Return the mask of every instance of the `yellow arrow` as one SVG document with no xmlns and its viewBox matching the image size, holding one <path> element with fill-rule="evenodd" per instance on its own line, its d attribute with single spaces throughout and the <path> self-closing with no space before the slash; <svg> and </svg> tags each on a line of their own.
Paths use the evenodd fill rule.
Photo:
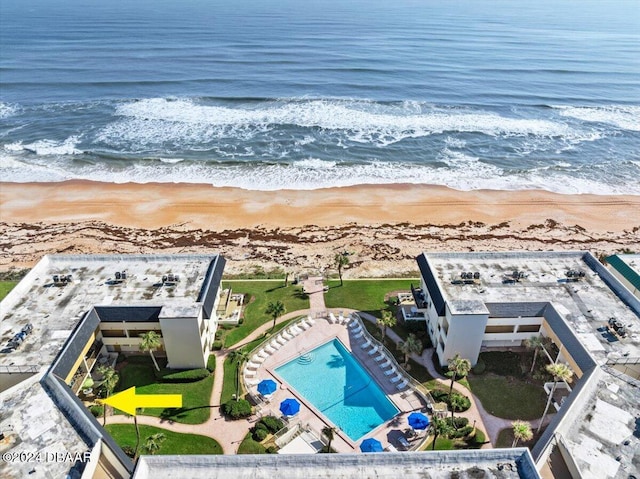
<svg viewBox="0 0 640 479">
<path fill-rule="evenodd" d="M 130 415 L 136 415 L 136 408 L 178 408 L 182 407 L 182 395 L 176 394 L 136 395 L 134 386 L 128 389 L 100 401 L 104 404 L 111 406 L 124 412 Z"/>
</svg>

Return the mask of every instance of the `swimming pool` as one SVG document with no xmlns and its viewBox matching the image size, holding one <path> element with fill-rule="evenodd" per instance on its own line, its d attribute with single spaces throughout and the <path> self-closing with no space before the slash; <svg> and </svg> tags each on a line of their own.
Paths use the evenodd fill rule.
<svg viewBox="0 0 640 479">
<path fill-rule="evenodd" d="M 276 373 L 348 435 L 354 442 L 397 414 L 399 410 L 388 398 L 377 384 L 338 339 L 334 339 L 300 356 L 277 368 Z"/>
</svg>

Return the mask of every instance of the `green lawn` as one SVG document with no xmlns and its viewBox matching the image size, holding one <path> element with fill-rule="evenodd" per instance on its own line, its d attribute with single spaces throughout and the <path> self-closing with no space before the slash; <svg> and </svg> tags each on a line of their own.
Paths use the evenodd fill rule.
<svg viewBox="0 0 640 479">
<path fill-rule="evenodd" d="M 13 289 L 18 282 L 19 281 L 0 281 L 0 301 Z"/>
<path fill-rule="evenodd" d="M 252 434 L 249 432 L 245 437 L 238 449 L 237 454 L 266 454 L 266 449 L 261 443 L 257 442 L 252 438 Z"/>
<path fill-rule="evenodd" d="M 280 300 L 284 303 L 287 312 L 310 308 L 307 294 L 302 293 L 302 287 L 298 285 L 291 285 L 284 287 L 284 281 L 223 281 L 223 288 L 231 287 L 234 293 L 244 293 L 249 303 L 245 306 L 243 323 L 238 327 L 224 331 L 221 338 L 225 347 L 230 347 L 250 334 L 261 325 L 272 321 L 271 317 L 264 313 L 268 303 Z"/>
<path fill-rule="evenodd" d="M 385 300 L 385 294 L 399 290 L 410 290 L 411 282 L 415 285 L 419 283 L 418 279 L 389 280 L 381 279 L 379 280 L 345 280 L 343 286 L 340 286 L 340 282 L 332 280 L 328 282 L 329 289 L 325 294 L 325 303 L 328 308 L 348 308 L 369 313 L 377 317 L 381 317 L 381 311 L 385 309 L 391 309 L 389 304 Z"/>
<path fill-rule="evenodd" d="M 218 442 L 210 437 L 192 434 L 183 434 L 151 426 L 139 425 L 141 448 L 145 442 L 146 438 L 156 433 L 162 433 L 167 437 L 156 454 L 173 455 L 200 454 L 223 454 L 222 448 Z M 122 447 L 128 446 L 134 448 L 136 443 L 136 435 L 135 426 L 130 424 L 111 424 L 106 426 L 106 429 L 118 444 Z"/>
<path fill-rule="evenodd" d="M 210 408 L 209 404 L 213 382 L 213 375 L 199 381 L 184 383 L 161 383 L 156 379 L 150 357 L 146 356 L 133 356 L 128 358 L 128 364 L 119 372 L 120 379 L 115 392 L 125 390 L 132 386 L 136 386 L 136 394 L 183 394 L 183 408 L 149 408 L 141 409 L 141 414 L 164 418 L 187 424 L 199 424 L 205 422 L 210 417 Z"/>
<path fill-rule="evenodd" d="M 236 373 L 237 363 L 231 361 L 228 357 L 224 362 L 223 368 L 224 374 L 223 382 L 223 386 L 220 399 L 220 404 L 224 404 L 233 398 L 233 396 L 236 392 Z M 242 396 L 242 389 L 240 393 Z M 242 374 L 242 371 L 239 372 Z"/>
<path fill-rule="evenodd" d="M 481 375 L 469 375 L 468 380 L 472 391 L 480 400 L 484 408 L 490 413 L 496 416 L 508 419 L 514 419 L 531 420 L 541 417 L 546 403 L 546 395 L 541 385 L 532 384 L 510 376 L 498 376 L 494 374 L 488 373 Z"/>
</svg>

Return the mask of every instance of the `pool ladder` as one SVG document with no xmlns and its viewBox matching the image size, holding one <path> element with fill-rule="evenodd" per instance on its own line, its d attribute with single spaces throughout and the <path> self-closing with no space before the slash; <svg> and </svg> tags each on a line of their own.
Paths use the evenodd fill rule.
<svg viewBox="0 0 640 479">
<path fill-rule="evenodd" d="M 310 353 L 306 353 L 302 355 L 297 359 L 298 364 L 299 363 L 304 365 L 312 363 L 314 360 L 314 356 Z"/>
</svg>

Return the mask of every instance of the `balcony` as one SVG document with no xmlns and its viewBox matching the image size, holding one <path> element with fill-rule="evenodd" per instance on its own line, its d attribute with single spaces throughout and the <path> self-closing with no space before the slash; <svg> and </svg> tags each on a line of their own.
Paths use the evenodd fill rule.
<svg viewBox="0 0 640 479">
<path fill-rule="evenodd" d="M 428 309 L 428 305 L 424 291 L 420 288 L 416 288 L 411 284 L 411 291 L 418 311 L 425 311 Z"/>
</svg>

